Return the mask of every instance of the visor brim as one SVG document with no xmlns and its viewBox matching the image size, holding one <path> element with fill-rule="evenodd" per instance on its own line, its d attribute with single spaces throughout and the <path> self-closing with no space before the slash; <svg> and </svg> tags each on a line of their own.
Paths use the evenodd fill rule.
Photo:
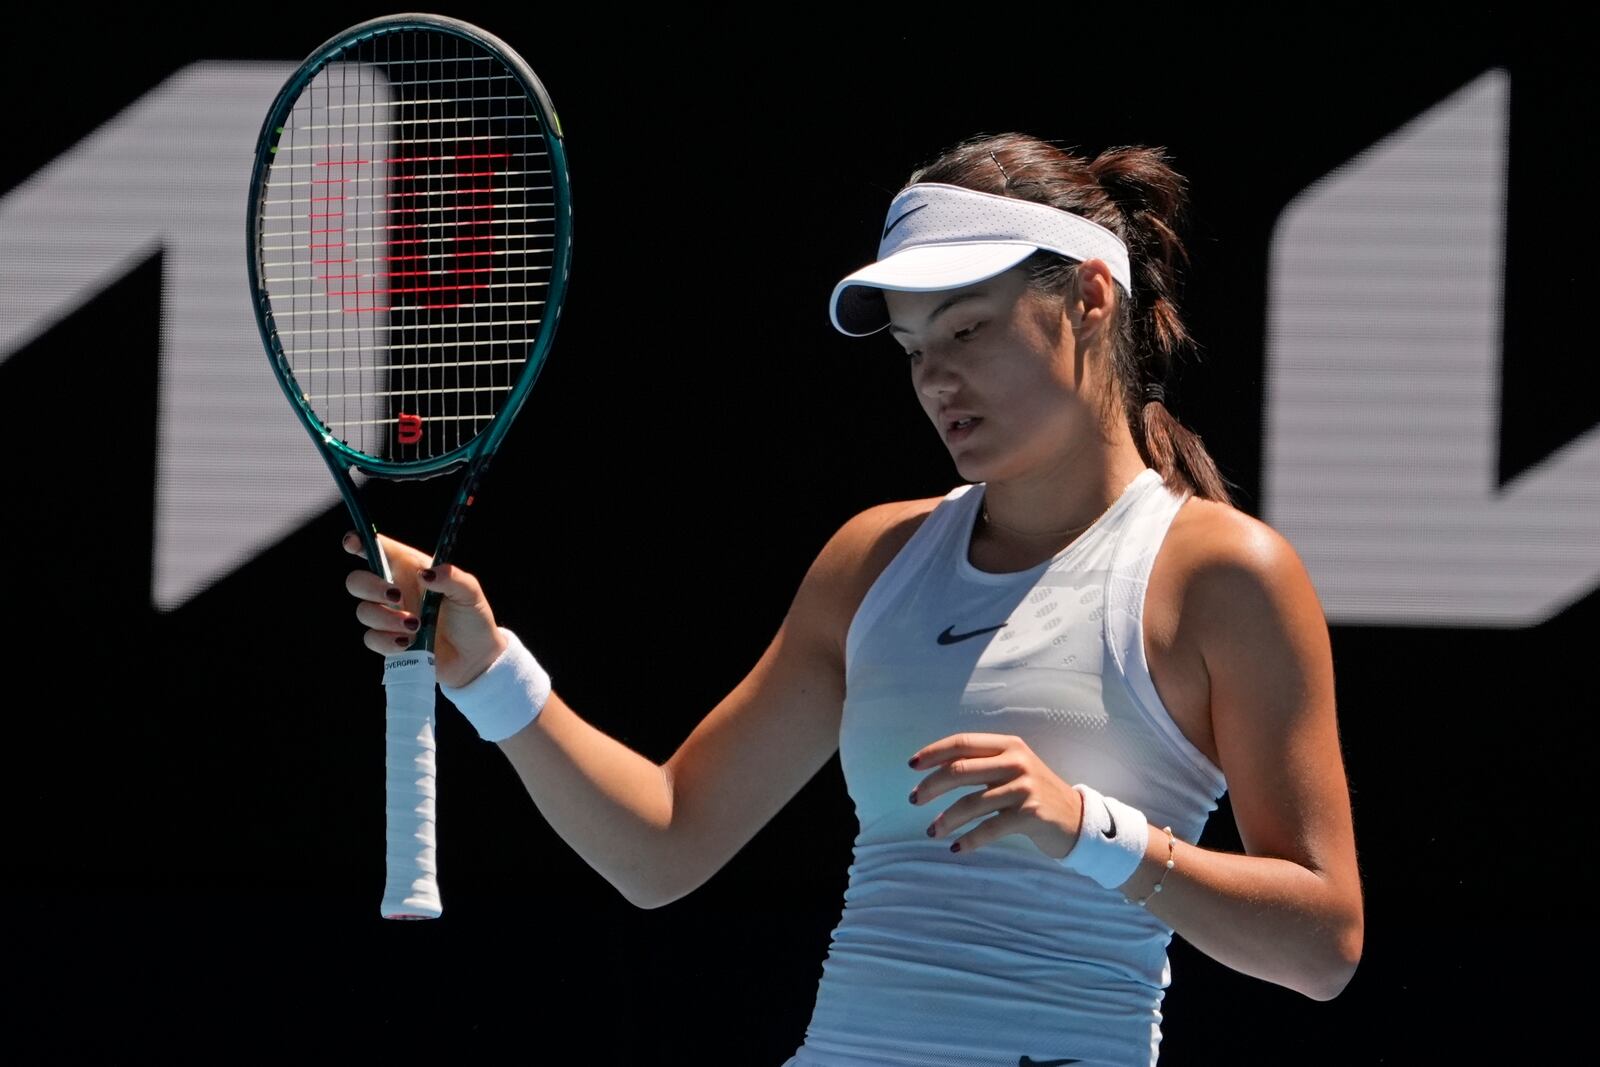
<svg viewBox="0 0 1600 1067">
<path fill-rule="evenodd" d="M 830 317 L 835 328 L 848 336 L 868 336 L 885 328 L 890 323 L 882 290 L 918 292 L 954 289 L 982 282 L 1016 266 L 1037 250 L 1037 246 L 1012 242 L 976 242 L 972 243 L 923 245 L 904 249 L 848 275 L 836 285 L 830 304 Z"/>
</svg>

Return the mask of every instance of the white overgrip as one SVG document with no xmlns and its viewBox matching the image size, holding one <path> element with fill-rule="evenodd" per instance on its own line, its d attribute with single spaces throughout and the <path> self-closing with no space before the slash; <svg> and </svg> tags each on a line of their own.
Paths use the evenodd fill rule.
<svg viewBox="0 0 1600 1067">
<path fill-rule="evenodd" d="M 387 698 L 386 754 L 386 799 L 387 877 L 380 914 L 389 919 L 437 918 L 443 912 L 436 881 L 435 790 L 435 659 L 433 653 L 419 650 L 386 655 L 383 679 Z"/>
</svg>

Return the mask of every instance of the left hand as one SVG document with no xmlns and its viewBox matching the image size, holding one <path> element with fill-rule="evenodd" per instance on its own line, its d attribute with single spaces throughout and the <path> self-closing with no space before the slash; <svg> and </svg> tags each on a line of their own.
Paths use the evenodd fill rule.
<svg viewBox="0 0 1600 1067">
<path fill-rule="evenodd" d="M 1081 795 L 1047 766 L 1019 736 L 965 733 L 948 736 L 919 750 L 910 760 L 914 770 L 936 769 L 918 784 L 910 802 L 921 805 L 948 791 L 966 785 L 988 786 L 954 802 L 932 822 L 932 836 L 941 838 L 975 819 L 996 812 L 954 843 L 952 851 L 969 852 L 986 843 L 1015 833 L 1027 836 L 1044 854 L 1056 859 L 1065 858 L 1077 840 L 1083 812 Z"/>
</svg>

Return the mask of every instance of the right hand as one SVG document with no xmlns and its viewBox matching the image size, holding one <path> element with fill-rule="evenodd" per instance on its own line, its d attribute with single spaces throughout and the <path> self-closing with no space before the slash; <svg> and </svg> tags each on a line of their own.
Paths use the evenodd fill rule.
<svg viewBox="0 0 1600 1067">
<path fill-rule="evenodd" d="M 388 656 L 406 649 L 414 639 L 424 590 L 442 594 L 436 625 L 435 643 L 436 677 L 440 684 L 460 688 L 486 670 L 506 648 L 477 578 L 452 564 L 440 564 L 432 581 L 423 580 L 420 572 L 431 567 L 432 556 L 381 534 L 377 535 L 395 579 L 393 586 L 368 568 L 350 572 L 345 587 L 358 601 L 356 618 L 368 628 L 363 639 L 367 648 Z M 363 559 L 367 558 L 360 538 L 353 532 L 345 533 L 342 544 L 346 551 Z M 390 591 L 398 590 L 398 600 Z"/>
</svg>

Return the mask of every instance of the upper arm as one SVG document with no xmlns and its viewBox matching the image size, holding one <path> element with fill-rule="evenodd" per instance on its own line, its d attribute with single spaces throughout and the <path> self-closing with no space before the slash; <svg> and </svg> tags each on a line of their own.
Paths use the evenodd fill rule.
<svg viewBox="0 0 1600 1067">
<path fill-rule="evenodd" d="M 1325 617 L 1304 564 L 1287 540 L 1260 521 L 1236 512 L 1224 520 L 1229 526 L 1194 573 L 1190 596 L 1201 617 L 1201 645 L 1210 680 L 1212 725 L 1221 768 L 1226 778 L 1241 840 L 1249 854 L 1289 859 L 1317 873 L 1334 889 L 1354 953 L 1359 954 L 1362 906 L 1349 795 L 1337 729 L 1331 644 Z"/>
<path fill-rule="evenodd" d="M 889 503 L 859 513 L 833 535 L 809 568 L 774 639 L 749 673 L 697 726 L 664 766 L 673 796 L 672 835 L 681 860 L 679 884 L 666 887 L 666 900 L 676 899 L 704 882 L 754 836 L 836 752 L 845 693 L 844 641 L 849 622 L 875 572 L 903 506 Z"/>
</svg>

